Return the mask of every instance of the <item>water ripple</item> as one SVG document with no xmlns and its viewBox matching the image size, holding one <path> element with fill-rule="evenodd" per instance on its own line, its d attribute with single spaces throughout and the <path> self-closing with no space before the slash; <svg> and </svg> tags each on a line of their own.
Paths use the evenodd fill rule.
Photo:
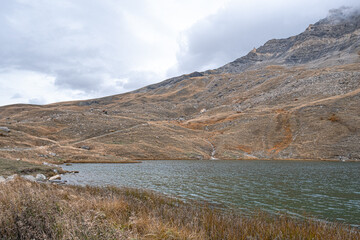
<svg viewBox="0 0 360 240">
<path fill-rule="evenodd" d="M 79 170 L 80 174 L 71 174 L 63 177 L 71 184 L 90 185 L 96 185 L 100 186 L 111 185 L 149 189 L 186 199 L 191 199 L 218 204 L 222 206 L 234 206 L 240 209 L 256 209 L 260 208 L 270 212 L 277 212 L 281 211 L 296 215 L 311 215 L 326 220 L 334 220 L 349 223 L 353 225 L 360 225 L 360 180 L 359 176 L 360 170 L 360 163 L 320 162 L 280 161 L 145 161 L 140 164 L 74 164 L 70 166 L 62 166 L 66 170 Z"/>
</svg>

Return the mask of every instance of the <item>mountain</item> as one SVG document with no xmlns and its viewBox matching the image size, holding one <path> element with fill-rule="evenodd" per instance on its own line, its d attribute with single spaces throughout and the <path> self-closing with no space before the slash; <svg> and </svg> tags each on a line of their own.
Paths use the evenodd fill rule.
<svg viewBox="0 0 360 240">
<path fill-rule="evenodd" d="M 128 161 L 138 159 L 292 159 L 319 160 L 360 160 L 360 12 L 355 12 L 345 15 L 339 10 L 310 26 L 302 34 L 284 39 L 273 39 L 242 57 L 217 69 L 183 75 L 127 93 L 93 100 L 66 102 L 41 106 L 33 105 L 13 105 L 0 107 L 0 151 L 0 157 L 11 159 L 17 158 L 32 161 L 71 162 L 103 161 L 101 162 Z"/>
</svg>

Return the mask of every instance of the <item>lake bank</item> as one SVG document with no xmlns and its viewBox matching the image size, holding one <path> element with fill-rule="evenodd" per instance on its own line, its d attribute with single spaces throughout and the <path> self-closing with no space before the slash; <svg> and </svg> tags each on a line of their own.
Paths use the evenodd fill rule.
<svg viewBox="0 0 360 240">
<path fill-rule="evenodd" d="M 41 238 L 54 239 L 70 239 L 75 238 L 86 239 L 330 239 L 360 239 L 360 232 L 356 229 L 340 224 L 309 220 L 298 220 L 284 216 L 273 216 L 260 212 L 251 216 L 243 216 L 239 213 L 228 214 L 197 202 L 187 203 L 152 192 L 125 188 L 105 187 L 96 187 L 64 186 L 34 183 L 18 179 L 6 184 L 0 184 L 0 237 L 7 239 L 37 239 Z"/>
<path fill-rule="evenodd" d="M 210 159 L 196 159 L 190 158 L 186 159 L 182 158 L 176 159 L 178 158 L 170 159 L 161 159 L 151 158 L 143 159 L 145 158 L 140 159 L 139 157 L 139 159 L 117 160 L 100 160 L 102 161 L 89 159 L 85 160 L 68 160 L 58 163 L 60 162 L 54 162 L 58 164 L 67 163 L 140 163 L 144 161 L 206 161 L 210 160 L 217 161 L 295 161 L 322 162 L 360 162 L 360 160 L 356 160 L 350 159 L 346 160 L 332 159 L 297 159 L 293 158 L 275 159 L 267 158 L 245 159 L 232 159 L 228 158 L 216 159 L 218 158 Z"/>
<path fill-rule="evenodd" d="M 0 238 L 15 239 L 20 236 L 24 239 L 41 238 L 58 239 L 77 238 L 100 239 L 214 239 L 247 239 L 251 238 L 272 239 L 359 239 L 360 233 L 358 228 L 353 228 L 345 224 L 321 221 L 311 218 L 298 218 L 285 214 L 276 215 L 261 211 L 257 211 L 251 214 L 240 210 L 234 211 L 230 209 L 224 210 L 210 201 L 199 201 L 188 199 L 184 201 L 180 199 L 166 196 L 157 192 L 141 190 L 130 188 L 77 186 L 48 184 L 31 182 L 19 178 L 4 184 L 0 184 Z M 146 160 L 143 164 L 114 164 L 119 167 L 135 167 L 146 166 Z M 86 164 L 75 164 L 64 168 L 86 166 Z M 72 174 L 63 176 L 80 176 L 85 173 L 81 170 L 79 174 Z M 191 164 L 191 161 L 180 161 L 185 164 Z M 103 165 L 114 168 L 111 163 Z M 217 165 L 220 161 L 209 161 Z M 184 170 L 195 167 L 188 165 Z M 89 166 L 98 167 L 96 163 Z M 204 162 L 196 161 L 196 163 L 204 164 Z M 137 187 L 142 187 L 135 181 Z M 145 175 L 141 171 L 139 175 Z M 230 169 L 235 167 L 230 165 Z M 127 176 L 132 176 L 129 172 Z"/>
<path fill-rule="evenodd" d="M 56 169 L 57 173 L 64 173 L 61 167 L 57 166 L 48 165 L 40 164 L 36 164 L 19 160 L 11 160 L 0 158 L 0 176 L 2 176 L 6 177 L 15 174 L 32 174 L 30 175 L 43 174 L 49 177 L 55 175 L 54 169 Z"/>
</svg>

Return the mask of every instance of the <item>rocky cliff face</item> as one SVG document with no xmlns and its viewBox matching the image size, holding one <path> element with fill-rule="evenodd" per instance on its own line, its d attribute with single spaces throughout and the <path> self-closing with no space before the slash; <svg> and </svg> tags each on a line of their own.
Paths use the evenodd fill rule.
<svg viewBox="0 0 360 240">
<path fill-rule="evenodd" d="M 209 159 L 213 157 L 220 159 L 297 159 L 360 160 L 360 15 L 357 11 L 345 16 L 342 11 L 335 11 L 332 15 L 310 26 L 301 34 L 285 39 L 274 39 L 244 56 L 218 69 L 193 73 L 173 78 L 129 93 L 93 100 L 53 104 L 44 106 L 24 105 L 5 106 L 0 108 L 0 127 L 7 127 L 10 131 L 0 136 L 0 157 L 27 159 L 33 161 L 112 161 L 138 159 Z"/>
<path fill-rule="evenodd" d="M 257 49 L 255 49 L 245 56 L 238 59 L 230 63 L 219 69 L 222 72 L 228 72 L 233 73 L 240 72 L 252 67 L 262 67 L 269 64 L 285 64 L 291 66 L 307 63 L 314 61 L 320 62 L 326 62 L 329 66 L 328 58 L 334 58 L 340 62 L 339 55 L 350 54 L 360 45 L 359 39 L 360 23 L 360 15 L 358 11 L 351 12 L 343 16 L 343 10 L 339 9 L 334 11 L 326 18 L 314 24 L 310 24 L 308 28 L 301 34 L 285 39 L 276 39 L 270 40 L 262 46 Z M 349 62 L 353 60 L 343 56 L 342 63 Z M 314 63 L 313 68 L 319 65 Z M 338 64 L 333 61 L 332 65 Z"/>
</svg>

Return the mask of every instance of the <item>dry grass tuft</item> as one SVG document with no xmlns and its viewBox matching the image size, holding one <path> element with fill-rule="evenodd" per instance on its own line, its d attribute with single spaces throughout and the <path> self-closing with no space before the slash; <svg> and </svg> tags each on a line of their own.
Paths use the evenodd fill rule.
<svg viewBox="0 0 360 240">
<path fill-rule="evenodd" d="M 246 217 L 221 211 L 207 206 L 186 203 L 150 192 L 130 189 L 121 189 L 113 187 L 102 188 L 90 187 L 63 186 L 33 183 L 18 179 L 12 183 L 0 184 L 0 239 L 329 239 L 360 239 L 360 234 L 358 230 L 340 224 L 319 222 L 310 220 L 300 221 L 285 216 L 275 217 L 263 213 L 259 213 L 251 217 Z"/>
<path fill-rule="evenodd" d="M 336 114 L 332 114 L 328 119 L 329 121 L 334 122 L 339 122 L 340 120 L 340 119 Z"/>
</svg>

